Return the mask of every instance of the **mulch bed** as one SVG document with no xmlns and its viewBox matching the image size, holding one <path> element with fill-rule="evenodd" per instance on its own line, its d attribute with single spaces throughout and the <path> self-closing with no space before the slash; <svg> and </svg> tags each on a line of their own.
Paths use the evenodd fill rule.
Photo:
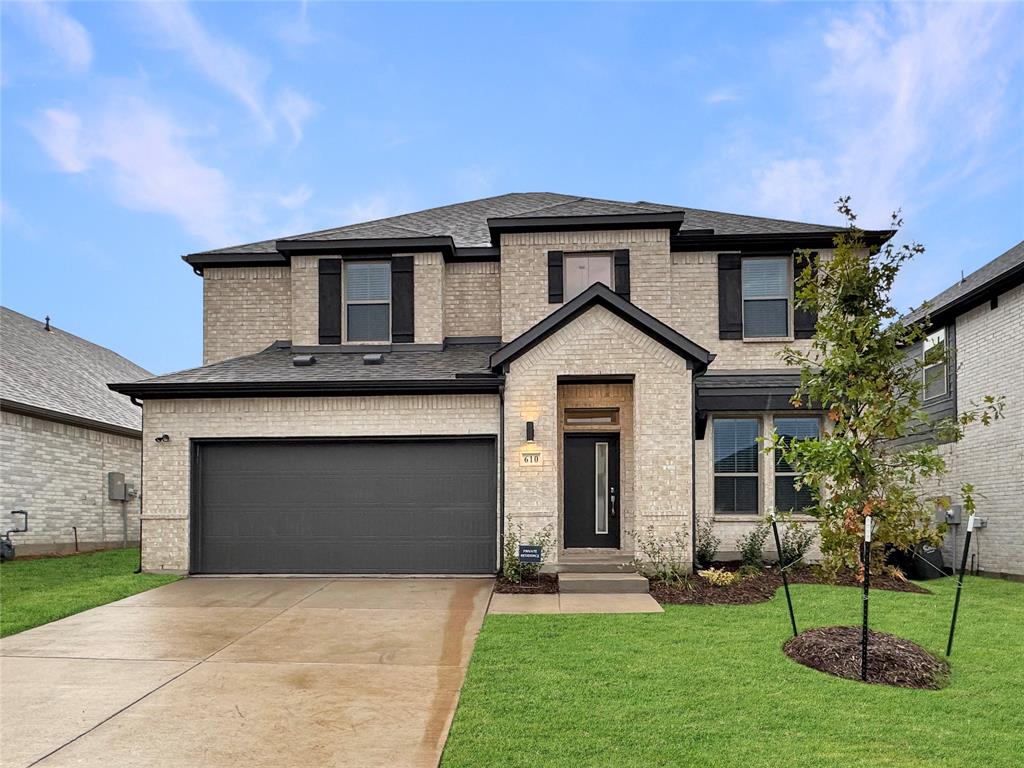
<svg viewBox="0 0 1024 768">
<path fill-rule="evenodd" d="M 949 665 L 911 641 L 886 633 L 869 631 L 867 682 L 908 688 L 935 689 L 943 687 L 949 675 Z M 801 664 L 838 677 L 861 680 L 861 627 L 834 626 L 816 628 L 804 631 L 784 644 L 784 652 L 791 658 Z"/>
<path fill-rule="evenodd" d="M 726 586 L 715 586 L 696 574 L 678 582 L 652 581 L 650 589 L 652 595 L 660 604 L 707 605 L 733 605 L 759 603 L 771 600 L 782 586 L 781 574 L 777 568 L 771 568 L 759 574 L 747 576 L 735 584 Z M 788 577 L 791 584 L 828 584 L 844 586 L 861 586 L 852 572 L 841 574 L 834 580 L 825 580 L 813 567 L 790 569 Z M 928 594 L 929 591 L 911 582 L 880 576 L 872 576 L 870 588 Z M 735 570 L 735 565 L 726 564 L 719 567 Z"/>
<path fill-rule="evenodd" d="M 528 578 L 519 583 L 509 581 L 501 575 L 495 580 L 494 592 L 504 594 L 549 594 L 558 593 L 558 580 L 555 574 L 542 573 L 537 577 Z"/>
</svg>

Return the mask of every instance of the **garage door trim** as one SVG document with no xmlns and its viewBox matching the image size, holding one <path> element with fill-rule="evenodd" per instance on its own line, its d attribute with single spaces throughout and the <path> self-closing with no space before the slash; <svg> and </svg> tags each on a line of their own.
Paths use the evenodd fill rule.
<svg viewBox="0 0 1024 768">
<path fill-rule="evenodd" d="M 492 445 L 496 459 L 500 455 L 498 451 L 498 436 L 493 433 L 474 433 L 470 434 L 428 434 L 372 436 L 353 436 L 219 437 L 189 438 L 189 469 L 189 574 L 203 573 L 199 566 L 202 562 L 201 507 L 202 484 L 201 479 L 201 448 L 206 445 L 217 444 L 232 444 L 245 445 L 261 443 L 274 444 L 307 444 L 314 443 L 337 444 L 370 443 L 392 443 L 489 441 Z M 498 559 L 497 548 L 499 469 L 496 465 L 494 478 L 495 484 L 494 514 L 495 518 L 495 563 Z"/>
</svg>

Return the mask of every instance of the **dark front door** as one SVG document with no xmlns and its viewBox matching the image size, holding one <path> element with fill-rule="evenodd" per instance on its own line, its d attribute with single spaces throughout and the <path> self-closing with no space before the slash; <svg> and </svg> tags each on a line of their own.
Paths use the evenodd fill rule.
<svg viewBox="0 0 1024 768">
<path fill-rule="evenodd" d="M 620 544 L 619 485 L 619 435 L 615 433 L 566 433 L 564 440 L 564 539 L 566 548 L 598 547 L 603 548 L 618 548 Z"/>
<path fill-rule="evenodd" d="M 192 572 L 207 573 L 492 573 L 496 567 L 496 463 L 494 439 L 428 439 L 416 440 L 298 440 L 202 443 L 197 446 L 193 466 Z"/>
</svg>

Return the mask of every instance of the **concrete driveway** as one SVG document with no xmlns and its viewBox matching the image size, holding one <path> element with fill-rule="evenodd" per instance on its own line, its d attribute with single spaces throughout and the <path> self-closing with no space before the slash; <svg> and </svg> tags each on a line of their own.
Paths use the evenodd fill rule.
<svg viewBox="0 0 1024 768">
<path fill-rule="evenodd" d="M 439 760 L 471 652 L 488 603 L 491 579 L 338 579 L 248 578 L 190 578 L 0 640 L 0 678 L 2 682 L 0 762 L 4 766 L 201 766 L 205 767 L 434 766 Z"/>
</svg>

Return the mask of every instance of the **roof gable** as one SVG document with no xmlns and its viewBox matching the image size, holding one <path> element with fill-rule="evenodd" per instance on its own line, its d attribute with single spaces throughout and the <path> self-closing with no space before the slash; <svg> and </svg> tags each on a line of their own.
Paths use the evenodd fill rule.
<svg viewBox="0 0 1024 768">
<path fill-rule="evenodd" d="M 490 358 L 491 368 L 497 370 L 503 368 L 594 306 L 601 306 L 615 314 L 677 354 L 691 361 L 696 372 L 703 371 L 713 360 L 715 355 L 687 338 L 659 320 L 616 294 L 603 284 L 597 283 L 552 313 L 516 338 L 495 351 Z"/>
</svg>

